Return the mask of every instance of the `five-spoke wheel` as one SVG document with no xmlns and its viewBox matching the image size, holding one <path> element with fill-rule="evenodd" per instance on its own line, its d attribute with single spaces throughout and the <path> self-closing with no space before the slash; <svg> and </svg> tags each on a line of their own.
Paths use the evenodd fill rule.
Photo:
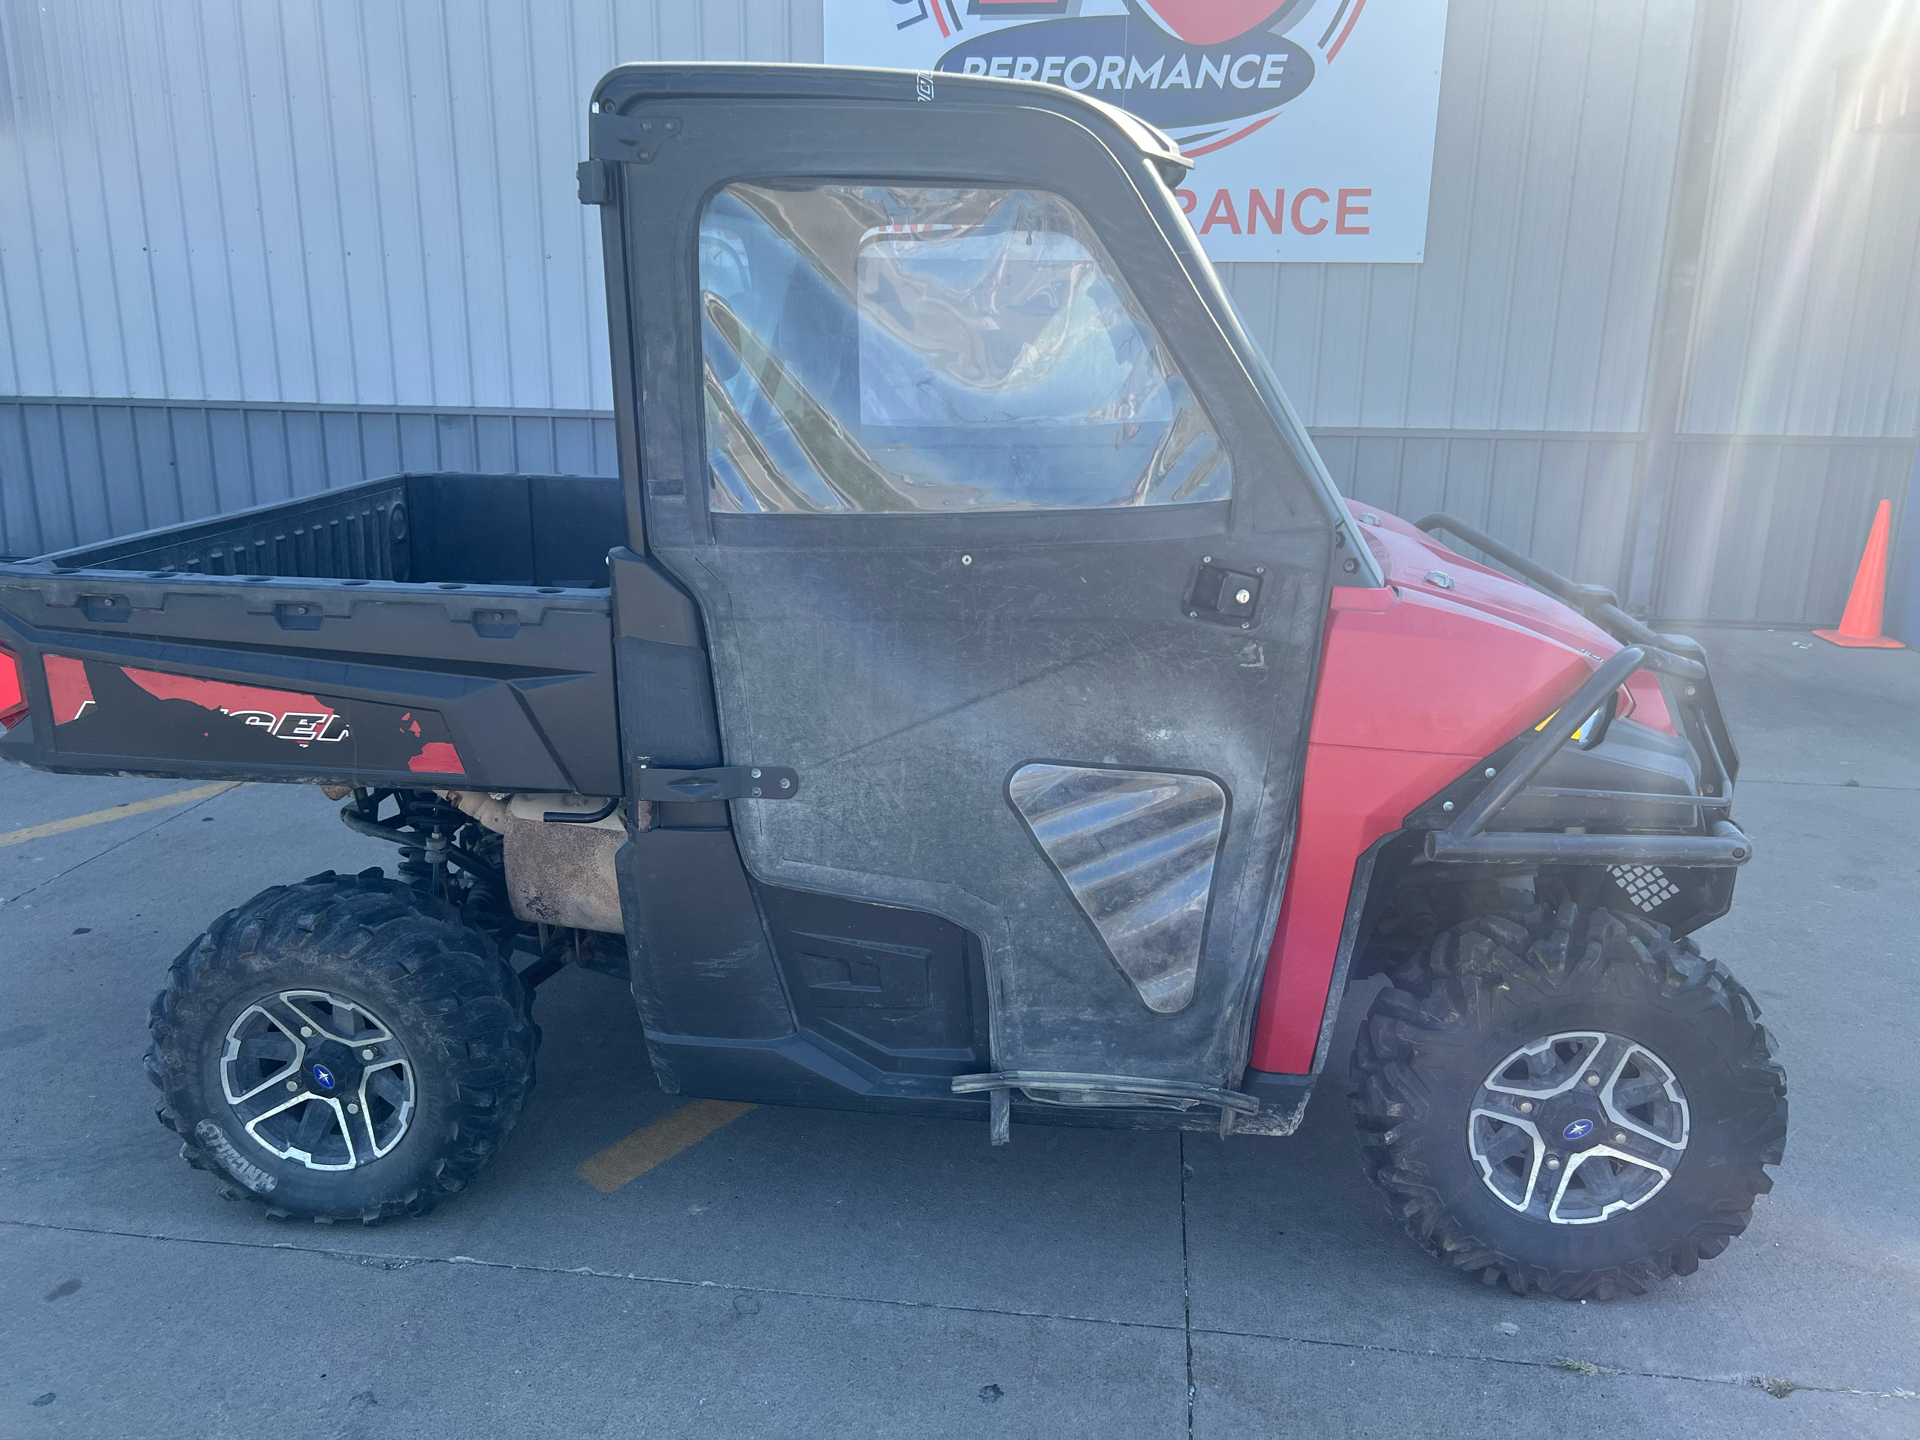
<svg viewBox="0 0 1920 1440">
<path fill-rule="evenodd" d="M 1688 1143 L 1688 1103 L 1671 1068 L 1646 1047 L 1620 1035 L 1596 1031 L 1569 1031 L 1537 1039 L 1500 1061 L 1482 1083 L 1468 1116 L 1467 1145 L 1487 1187 L 1513 1210 L 1556 1224 L 1593 1224 L 1646 1203 L 1670 1181 Z"/>
<path fill-rule="evenodd" d="M 263 996 L 245 1009 L 228 1030 L 221 1065 L 222 1090 L 243 1130 L 273 1154 L 317 1170 L 349 1170 L 389 1153 L 405 1134 L 415 1109 L 414 1066 L 388 1027 L 365 1007 L 321 990 L 287 990 Z"/>
</svg>

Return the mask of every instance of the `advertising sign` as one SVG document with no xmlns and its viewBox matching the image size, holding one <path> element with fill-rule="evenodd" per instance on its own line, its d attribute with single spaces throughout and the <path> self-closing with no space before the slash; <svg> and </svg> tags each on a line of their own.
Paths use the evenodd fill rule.
<svg viewBox="0 0 1920 1440">
<path fill-rule="evenodd" d="M 1210 257 L 1223 261 L 1419 262 L 1423 257 L 1447 0 L 1367 0 L 825 0 L 826 63 L 1009 77 L 1058 84 L 1120 106 L 1168 133 L 1197 165 L 1177 192 Z"/>
</svg>

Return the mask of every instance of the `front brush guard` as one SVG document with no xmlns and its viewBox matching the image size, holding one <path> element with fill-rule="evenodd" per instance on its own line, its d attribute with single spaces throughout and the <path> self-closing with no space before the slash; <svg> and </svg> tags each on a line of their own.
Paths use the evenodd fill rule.
<svg viewBox="0 0 1920 1440">
<path fill-rule="evenodd" d="M 1605 834 L 1493 831 L 1489 827 L 1575 733 L 1635 671 L 1645 669 L 1672 677 L 1678 684 L 1671 696 L 1679 726 L 1701 761 L 1703 793 L 1695 803 L 1702 809 L 1726 809 L 1739 762 L 1725 725 L 1701 647 L 1684 636 L 1660 636 L 1619 608 L 1614 594 L 1600 587 L 1576 584 L 1454 517 L 1435 513 L 1416 522 L 1422 531 L 1447 530 L 1583 613 L 1625 646 L 1601 665 L 1586 682 L 1499 771 L 1446 828 L 1430 831 L 1425 838 L 1425 857 L 1440 863 L 1529 863 L 1723 868 L 1743 865 L 1752 856 L 1752 842 L 1728 819 L 1714 821 L 1706 834 Z"/>
</svg>

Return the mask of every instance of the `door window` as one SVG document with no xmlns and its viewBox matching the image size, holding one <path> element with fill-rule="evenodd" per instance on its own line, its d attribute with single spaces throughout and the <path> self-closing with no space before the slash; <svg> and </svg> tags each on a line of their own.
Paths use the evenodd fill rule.
<svg viewBox="0 0 1920 1440">
<path fill-rule="evenodd" d="M 1212 425 L 1082 215 L 1062 198 L 1042 191 L 980 187 L 946 188 L 811 183 L 730 185 L 714 196 L 703 218 L 699 253 L 710 507 L 722 513 L 957 513 L 1198 503 L 1228 498 L 1232 468 Z"/>
</svg>

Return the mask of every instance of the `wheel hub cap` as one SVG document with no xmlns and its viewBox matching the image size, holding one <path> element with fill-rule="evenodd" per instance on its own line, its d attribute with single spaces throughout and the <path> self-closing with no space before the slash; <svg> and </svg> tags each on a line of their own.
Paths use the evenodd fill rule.
<svg viewBox="0 0 1920 1440">
<path fill-rule="evenodd" d="M 348 1171 L 388 1154 L 406 1134 L 415 1110 L 415 1077 L 412 1062 L 385 1024 L 361 1005 L 321 991 L 288 990 L 262 998 L 244 1010 L 229 1029 L 220 1066 L 223 1093 L 245 1133 L 273 1155 L 325 1171 Z"/>
<path fill-rule="evenodd" d="M 1689 1142 L 1689 1107 L 1673 1070 L 1652 1051 L 1629 1038 L 1605 1032 L 1580 1031 L 1548 1035 L 1518 1049 L 1494 1068 L 1477 1092 L 1468 1119 L 1467 1145 L 1486 1185 L 1508 1208 L 1554 1224 L 1595 1224 L 1644 1204 L 1668 1184 Z"/>
</svg>

